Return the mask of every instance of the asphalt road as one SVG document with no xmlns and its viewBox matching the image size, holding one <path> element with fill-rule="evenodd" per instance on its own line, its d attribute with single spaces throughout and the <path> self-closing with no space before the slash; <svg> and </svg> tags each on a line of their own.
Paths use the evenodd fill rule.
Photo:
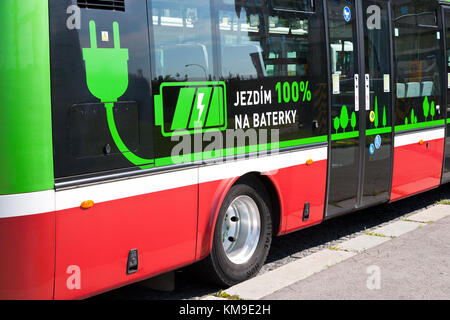
<svg viewBox="0 0 450 320">
<path fill-rule="evenodd" d="M 317 226 L 274 239 L 268 258 L 260 274 L 273 270 L 288 263 L 304 257 L 323 249 L 333 247 L 345 241 L 364 234 L 367 229 L 385 225 L 391 222 L 405 219 L 409 216 L 435 204 L 440 201 L 450 199 L 450 185 L 444 185 L 439 188 L 390 204 L 381 205 L 327 221 Z M 164 292 L 152 290 L 138 283 L 117 289 L 90 299 L 99 300 L 166 300 L 193 299 L 213 293 L 223 288 L 205 283 L 193 276 L 188 267 L 175 272 L 176 281 L 175 290 L 171 292 Z"/>
</svg>

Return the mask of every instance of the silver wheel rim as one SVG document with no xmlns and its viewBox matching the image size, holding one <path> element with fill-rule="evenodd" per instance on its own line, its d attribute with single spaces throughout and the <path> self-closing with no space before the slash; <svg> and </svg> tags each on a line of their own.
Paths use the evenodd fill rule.
<svg viewBox="0 0 450 320">
<path fill-rule="evenodd" d="M 250 196 L 239 196 L 230 204 L 224 216 L 222 223 L 222 244 L 227 257 L 233 264 L 243 264 L 250 260 L 258 245 L 261 229 L 261 224 L 259 210 L 255 201 Z"/>
</svg>

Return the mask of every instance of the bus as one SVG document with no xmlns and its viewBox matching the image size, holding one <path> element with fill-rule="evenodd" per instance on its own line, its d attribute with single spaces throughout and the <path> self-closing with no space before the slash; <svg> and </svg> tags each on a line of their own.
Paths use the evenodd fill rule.
<svg viewBox="0 0 450 320">
<path fill-rule="evenodd" d="M 450 80 L 450 2 L 433 0 L 42 0 L 0 1 L 0 91 L 0 299 L 81 299 L 191 265 L 198 269 L 204 279 L 228 287 L 256 276 L 267 258 L 272 238 L 319 224 L 323 221 L 369 207 L 403 199 L 450 182 L 450 137 L 448 112 Z"/>
</svg>

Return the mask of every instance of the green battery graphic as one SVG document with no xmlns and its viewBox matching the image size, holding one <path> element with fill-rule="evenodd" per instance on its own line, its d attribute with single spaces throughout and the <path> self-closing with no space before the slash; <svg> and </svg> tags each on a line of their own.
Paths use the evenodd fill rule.
<svg viewBox="0 0 450 320">
<path fill-rule="evenodd" d="M 227 126 L 226 87 L 224 82 L 220 81 L 212 81 L 208 82 L 172 82 L 160 84 L 160 94 L 154 97 L 155 105 L 155 122 L 157 126 L 161 126 L 162 135 L 166 137 L 196 133 L 214 130 L 226 130 Z"/>
</svg>

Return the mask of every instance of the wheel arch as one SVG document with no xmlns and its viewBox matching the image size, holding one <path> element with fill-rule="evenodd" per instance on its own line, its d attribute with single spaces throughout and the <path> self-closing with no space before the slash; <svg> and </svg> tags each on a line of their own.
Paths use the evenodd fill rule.
<svg viewBox="0 0 450 320">
<path fill-rule="evenodd" d="M 197 260 L 200 260 L 208 256 L 212 248 L 214 231 L 219 212 L 225 198 L 228 193 L 233 186 L 249 179 L 261 183 L 265 189 L 269 197 L 271 209 L 273 235 L 280 235 L 283 223 L 282 206 L 282 199 L 279 186 L 273 175 L 266 175 L 259 172 L 249 172 L 241 176 L 230 179 L 223 180 L 216 189 L 214 193 L 214 197 L 210 200 L 213 204 L 212 208 L 208 217 L 207 230 L 204 235 L 202 241 L 197 243 L 202 247 L 197 248 Z"/>
</svg>

